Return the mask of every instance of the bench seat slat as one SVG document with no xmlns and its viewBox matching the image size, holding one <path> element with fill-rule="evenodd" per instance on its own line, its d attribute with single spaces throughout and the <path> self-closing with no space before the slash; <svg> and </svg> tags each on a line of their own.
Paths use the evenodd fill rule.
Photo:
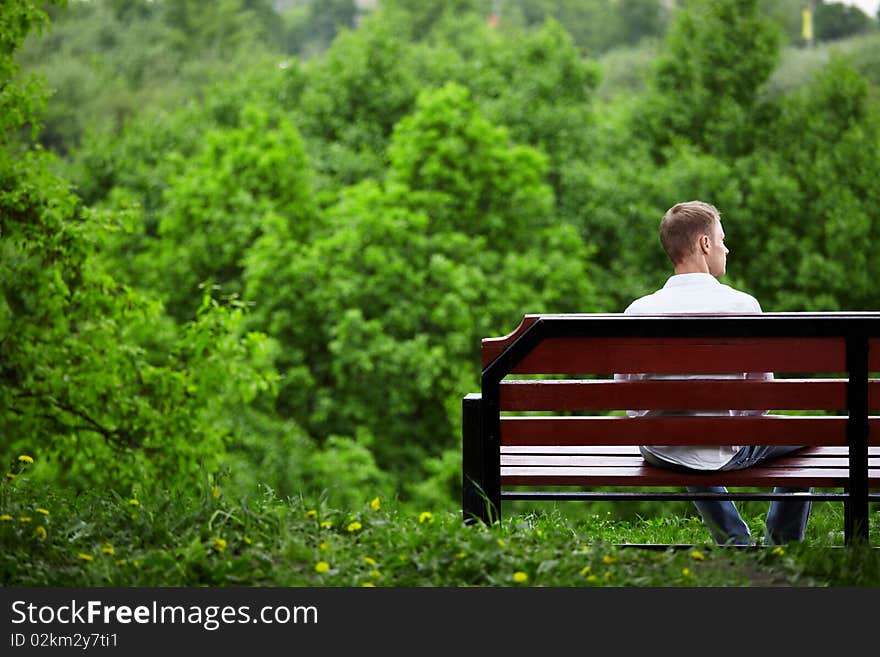
<svg viewBox="0 0 880 657">
<path fill-rule="evenodd" d="M 621 466 L 639 466 L 644 464 L 643 458 L 639 455 L 622 456 L 610 455 L 595 456 L 583 455 L 567 455 L 552 454 L 548 455 L 501 455 L 501 466 L 555 466 L 559 467 L 570 466 L 612 467 Z M 797 456 L 790 456 L 784 460 L 784 464 L 778 464 L 771 460 L 766 463 L 766 468 L 785 467 L 810 468 L 847 468 L 849 464 L 847 457 Z M 869 462 L 869 467 L 880 468 L 880 457 L 870 457 Z"/>
<path fill-rule="evenodd" d="M 593 444 L 612 445 L 641 444 L 664 445 L 696 444 L 713 445 L 745 444 L 776 445 L 846 445 L 846 418 L 837 416 L 694 416 L 669 416 L 634 418 L 615 416 L 568 417 L 503 417 L 501 421 L 501 445 L 576 445 Z M 871 445 L 880 445 L 880 418 L 872 416 L 869 420 Z"/>
<path fill-rule="evenodd" d="M 576 445 L 505 445 L 500 448 L 501 454 L 526 454 L 597 455 L 640 455 L 639 448 L 634 445 L 609 446 L 605 445 L 584 446 Z M 831 457 L 848 456 L 848 446 L 813 446 L 805 448 L 797 453 L 800 456 L 809 455 L 815 457 Z M 868 450 L 869 456 L 880 456 L 880 446 L 870 446 Z"/>
</svg>

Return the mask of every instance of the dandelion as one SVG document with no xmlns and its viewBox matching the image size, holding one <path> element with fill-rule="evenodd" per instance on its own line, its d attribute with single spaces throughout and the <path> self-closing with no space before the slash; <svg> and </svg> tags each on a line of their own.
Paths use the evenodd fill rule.
<svg viewBox="0 0 880 657">
<path fill-rule="evenodd" d="M 598 581 L 598 577 L 594 574 L 590 574 L 587 578 L 587 582 L 594 583 Z"/>
<path fill-rule="evenodd" d="M 691 558 L 698 561 L 702 561 L 706 559 L 703 553 L 697 550 L 695 550 L 690 553 Z"/>
<path fill-rule="evenodd" d="M 129 504 L 132 506 L 139 506 L 140 504 L 140 502 L 135 498 L 133 498 L 129 500 Z"/>
<path fill-rule="evenodd" d="M 323 521 L 320 523 L 320 527 L 323 528 L 328 529 L 333 527 L 333 522 L 331 521 Z"/>
<path fill-rule="evenodd" d="M 23 462 L 21 463 L 32 464 L 35 460 L 30 456 L 26 454 L 21 454 L 23 455 L 18 456 L 18 461 Z"/>
<path fill-rule="evenodd" d="M 380 509 L 380 501 L 379 497 L 375 497 L 370 503 L 370 508 L 371 506 L 372 510 L 377 511 Z"/>
<path fill-rule="evenodd" d="M 78 553 L 77 556 L 78 558 L 87 562 L 89 562 L 93 561 L 94 557 L 91 555 L 84 553 Z"/>
<path fill-rule="evenodd" d="M 785 553 L 784 549 L 780 546 L 778 546 L 773 549 L 772 554 L 777 556 L 781 556 L 785 554 Z"/>
<path fill-rule="evenodd" d="M 368 556 L 364 556 L 366 557 L 363 557 L 363 561 L 367 564 L 371 566 L 373 566 L 377 565 L 377 564 L 376 560 Z"/>
<path fill-rule="evenodd" d="M 314 568 L 316 572 L 321 573 L 326 573 L 330 568 L 330 563 L 323 561 L 319 561 Z"/>
<path fill-rule="evenodd" d="M 19 521 L 23 523 L 27 523 L 31 522 L 32 518 L 28 516 L 21 516 L 23 517 L 19 517 Z"/>
<path fill-rule="evenodd" d="M 516 571 L 518 572 L 513 573 L 512 578 L 515 583 L 523 583 L 527 581 L 528 577 L 527 573 L 520 571 Z"/>
<path fill-rule="evenodd" d="M 7 522 L 9 522 L 13 520 L 12 516 L 8 514 L 4 514 L 0 515 L 0 521 Z"/>
<path fill-rule="evenodd" d="M 252 539 L 246 535 L 245 534 L 242 538 L 245 544 L 250 545 L 252 544 Z"/>
<path fill-rule="evenodd" d="M 212 546 L 215 551 L 219 553 L 224 552 L 227 546 L 227 541 L 221 537 L 217 537 L 214 541 Z"/>
<path fill-rule="evenodd" d="M 115 550 L 113 546 L 108 542 L 102 546 L 102 553 L 108 555 L 113 555 L 115 554 Z"/>
<path fill-rule="evenodd" d="M 319 545 L 319 549 L 323 551 L 326 551 L 328 548 L 328 544 L 325 542 L 321 542 Z"/>
<path fill-rule="evenodd" d="M 382 577 L 383 576 L 381 572 L 379 570 L 375 569 L 370 572 L 370 577 L 373 579 L 378 579 Z"/>
<path fill-rule="evenodd" d="M 43 515 L 48 516 L 50 515 L 50 513 L 47 509 L 43 508 L 36 508 L 35 511 Z"/>
<path fill-rule="evenodd" d="M 580 574 L 583 576 L 587 576 L 589 575 L 591 571 L 591 566 L 587 565 L 580 570 Z"/>
<path fill-rule="evenodd" d="M 692 573 L 691 572 L 688 568 L 683 568 L 681 572 L 684 577 L 691 577 Z"/>
<path fill-rule="evenodd" d="M 127 564 L 127 561 L 124 559 L 119 559 L 114 561 L 115 565 L 119 566 L 123 566 Z"/>
<path fill-rule="evenodd" d="M 214 485 L 212 489 L 212 495 L 213 499 L 218 499 L 220 495 L 220 489 L 218 485 Z"/>
<path fill-rule="evenodd" d="M 602 561 L 604 564 L 609 565 L 614 564 L 617 560 L 616 558 L 610 555 L 607 555 L 603 556 Z"/>
<path fill-rule="evenodd" d="M 306 511 L 305 517 L 308 519 L 316 519 L 317 517 L 317 512 L 315 509 L 311 509 Z"/>
<path fill-rule="evenodd" d="M 429 511 L 425 511 L 419 514 L 419 523 L 429 522 L 433 522 L 433 514 Z"/>
<path fill-rule="evenodd" d="M 375 587 L 375 585 L 373 582 L 369 581 L 366 581 L 361 584 L 362 587 Z"/>
<path fill-rule="evenodd" d="M 357 521 L 352 521 L 347 527 L 347 531 L 351 532 L 355 532 L 361 529 L 362 528 L 362 524 L 361 523 Z"/>
<path fill-rule="evenodd" d="M 498 546 L 503 548 L 504 546 L 505 548 L 506 544 L 504 540 L 499 538 L 497 541 L 496 540 Z"/>
<path fill-rule="evenodd" d="M 466 553 L 462 551 L 459 552 L 455 554 L 455 556 L 456 559 L 463 559 L 466 555 Z"/>
<path fill-rule="evenodd" d="M 47 537 L 47 531 L 44 526 L 38 526 L 35 531 L 35 535 L 37 536 L 40 541 L 44 541 Z"/>
</svg>

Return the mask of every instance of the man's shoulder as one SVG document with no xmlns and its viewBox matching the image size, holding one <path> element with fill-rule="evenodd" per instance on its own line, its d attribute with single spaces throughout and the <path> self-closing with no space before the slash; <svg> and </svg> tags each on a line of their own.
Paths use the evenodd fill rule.
<svg viewBox="0 0 880 657">
<path fill-rule="evenodd" d="M 761 312 L 761 306 L 757 299 L 752 295 L 725 284 L 721 284 L 721 288 L 738 304 L 746 307 L 746 309 L 751 308 L 756 312 Z"/>
<path fill-rule="evenodd" d="M 629 306 L 625 309 L 624 313 L 645 313 L 658 312 L 655 306 L 658 292 L 655 292 L 638 298 L 632 301 Z"/>
</svg>

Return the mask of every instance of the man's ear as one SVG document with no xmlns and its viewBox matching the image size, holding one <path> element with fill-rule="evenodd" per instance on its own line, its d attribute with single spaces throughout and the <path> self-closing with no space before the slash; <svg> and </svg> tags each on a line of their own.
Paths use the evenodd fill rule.
<svg viewBox="0 0 880 657">
<path fill-rule="evenodd" d="M 711 241 L 708 235 L 702 235 L 700 239 L 700 247 L 703 253 L 709 253 Z"/>
</svg>

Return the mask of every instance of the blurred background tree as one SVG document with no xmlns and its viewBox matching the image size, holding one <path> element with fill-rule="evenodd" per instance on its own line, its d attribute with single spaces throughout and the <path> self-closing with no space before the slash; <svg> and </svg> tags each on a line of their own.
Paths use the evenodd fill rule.
<svg viewBox="0 0 880 657">
<path fill-rule="evenodd" d="M 456 508 L 460 481 L 460 397 L 479 386 L 479 338 L 508 333 L 530 312 L 616 312 L 665 281 L 670 269 L 655 234 L 664 211 L 676 201 L 699 197 L 720 207 L 732 250 L 727 281 L 757 295 L 766 310 L 878 309 L 877 264 L 870 245 L 879 221 L 880 142 L 877 20 L 827 3 L 816 3 L 816 43 L 803 48 L 800 1 L 522 0 L 332 0 L 225 0 L 210 7 L 187 0 L 102 0 L 50 3 L 15 0 L 1 9 L 0 176 L 2 407 L 3 459 L 24 448 L 39 452 L 46 482 L 126 488 L 136 481 L 176 486 L 225 472 L 242 495 L 266 485 L 284 495 L 322 496 L 345 506 L 381 494 L 411 505 Z"/>
</svg>

